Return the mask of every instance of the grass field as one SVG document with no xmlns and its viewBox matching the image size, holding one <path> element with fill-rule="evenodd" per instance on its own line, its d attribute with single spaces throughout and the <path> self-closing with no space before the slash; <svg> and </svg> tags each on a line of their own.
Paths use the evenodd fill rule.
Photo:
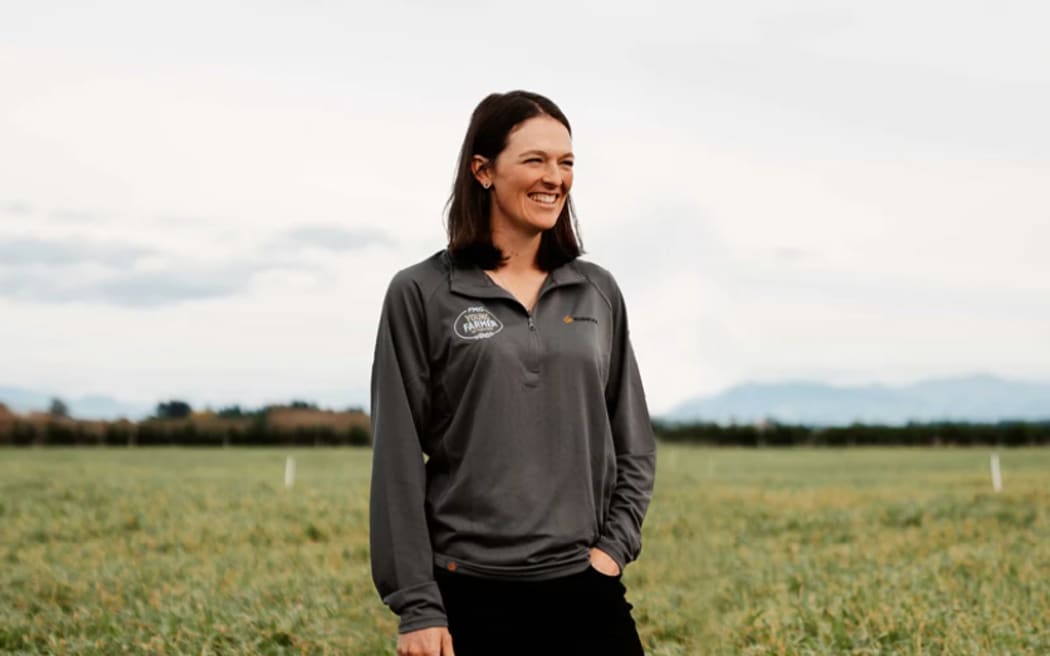
<svg viewBox="0 0 1050 656">
<path fill-rule="evenodd" d="M 623 576 L 649 654 L 1049 654 L 1050 645 L 1050 449 L 1001 451 L 1005 490 L 991 493 L 987 449 L 722 450 L 660 445 L 657 486 L 646 523 L 643 555 Z M 395 618 L 381 604 L 370 581 L 367 540 L 368 450 L 0 449 L 0 652 L 71 654 L 394 654 Z M 289 453 L 297 458 L 298 474 L 294 489 L 283 488 L 284 460 Z"/>
</svg>

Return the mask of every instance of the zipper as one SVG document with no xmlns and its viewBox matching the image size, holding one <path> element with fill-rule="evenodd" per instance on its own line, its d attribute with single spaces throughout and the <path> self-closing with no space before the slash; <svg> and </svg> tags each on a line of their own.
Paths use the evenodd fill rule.
<svg viewBox="0 0 1050 656">
<path fill-rule="evenodd" d="M 529 344 L 525 363 L 525 381 L 528 386 L 535 387 L 539 382 L 542 341 L 536 325 L 535 316 L 545 295 L 552 290 L 571 283 L 560 283 L 556 282 L 548 276 L 540 290 L 531 312 L 511 293 L 490 279 L 495 289 L 492 291 L 499 290 L 497 296 L 511 301 L 519 307 L 526 315 L 528 328 Z"/>
<path fill-rule="evenodd" d="M 556 283 L 548 285 L 552 281 L 547 278 L 530 312 L 519 300 L 518 304 L 526 313 L 529 332 L 529 347 L 526 360 L 526 384 L 530 386 L 536 386 L 539 382 L 541 352 L 542 348 L 541 339 L 538 333 L 535 320 L 535 314 L 538 310 L 543 297 L 549 290 L 558 287 Z"/>
<path fill-rule="evenodd" d="M 527 382 L 531 385 L 538 385 L 539 379 L 541 341 L 536 328 L 533 313 L 528 313 L 529 339 L 529 350 L 527 366 Z M 538 298 L 533 308 L 534 313 L 539 304 Z"/>
</svg>

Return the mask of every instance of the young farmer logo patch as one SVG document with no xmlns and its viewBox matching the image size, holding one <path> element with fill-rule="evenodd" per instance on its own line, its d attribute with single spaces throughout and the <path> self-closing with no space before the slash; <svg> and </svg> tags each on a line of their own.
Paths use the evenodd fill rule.
<svg viewBox="0 0 1050 656">
<path fill-rule="evenodd" d="M 503 324 L 490 312 L 484 306 L 472 306 L 461 312 L 454 322 L 454 330 L 456 335 L 463 339 L 474 340 L 491 338 L 503 329 Z"/>
</svg>

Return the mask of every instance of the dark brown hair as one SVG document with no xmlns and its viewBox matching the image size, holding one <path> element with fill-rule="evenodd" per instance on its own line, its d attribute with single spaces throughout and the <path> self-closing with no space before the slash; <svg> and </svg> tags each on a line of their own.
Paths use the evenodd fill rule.
<svg viewBox="0 0 1050 656">
<path fill-rule="evenodd" d="M 572 132 L 568 119 L 552 101 L 536 93 L 518 90 L 505 93 L 491 93 L 475 108 L 462 145 L 451 195 L 446 206 L 448 210 L 447 226 L 450 255 L 461 265 L 474 265 L 484 269 L 495 269 L 506 259 L 492 241 L 490 218 L 490 194 L 476 179 L 471 169 L 472 156 L 480 155 L 493 162 L 506 146 L 510 132 L 524 121 L 537 116 L 550 116 L 563 124 L 571 136 Z M 564 206 L 554 227 L 543 232 L 536 262 L 542 270 L 549 271 L 578 257 L 583 251 L 571 196 L 567 195 Z"/>
</svg>

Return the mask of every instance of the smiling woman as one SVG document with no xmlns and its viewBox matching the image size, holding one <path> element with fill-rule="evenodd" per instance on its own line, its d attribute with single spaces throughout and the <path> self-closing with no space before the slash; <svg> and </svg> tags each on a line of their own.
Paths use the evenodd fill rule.
<svg viewBox="0 0 1050 656">
<path fill-rule="evenodd" d="M 373 579 L 384 602 L 400 617 L 398 653 L 440 656 L 482 654 L 643 654 L 622 578 L 623 568 L 641 553 L 641 526 L 652 494 L 655 468 L 654 440 L 641 381 L 629 338 L 625 301 L 611 273 L 583 259 L 570 197 L 574 160 L 569 122 L 555 104 L 538 94 L 518 91 L 488 96 L 475 110 L 464 140 L 449 208 L 447 248 L 396 273 L 387 290 L 379 325 L 372 374 L 373 463 L 370 502 L 370 537 Z"/>
<path fill-rule="evenodd" d="M 508 233 L 549 230 L 556 225 L 572 184 L 573 157 L 568 129 L 561 122 L 548 116 L 538 116 L 521 123 L 509 134 L 507 145 L 494 161 L 481 155 L 473 155 L 470 168 L 484 188 L 492 191 L 490 222 L 494 233 Z"/>
</svg>

